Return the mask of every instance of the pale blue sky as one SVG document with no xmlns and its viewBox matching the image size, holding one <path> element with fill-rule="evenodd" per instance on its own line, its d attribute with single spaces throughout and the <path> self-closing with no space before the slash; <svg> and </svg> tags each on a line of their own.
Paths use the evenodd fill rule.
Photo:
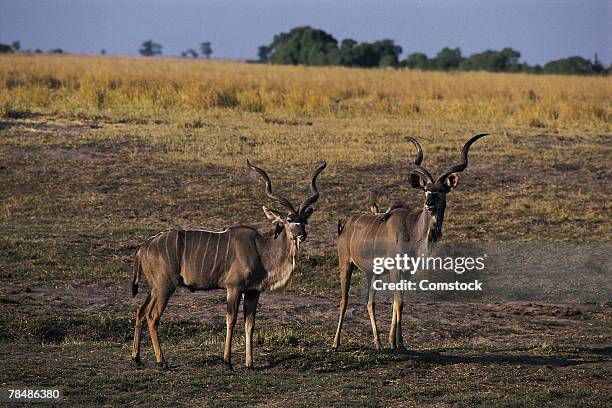
<svg viewBox="0 0 612 408">
<path fill-rule="evenodd" d="M 58 0 L 0 0 L 0 41 L 5 43 L 20 40 L 23 48 L 47 50 L 58 47 L 70 52 L 98 53 L 105 48 L 109 54 L 137 55 L 140 44 L 148 38 L 163 44 L 164 55 L 177 55 L 188 48 L 197 48 L 200 41 L 211 40 L 215 58 L 255 59 L 259 45 L 269 44 L 274 34 L 299 25 L 310 25 L 327 31 L 339 40 L 349 37 L 359 41 L 371 41 L 383 38 L 395 39 L 404 49 L 404 54 L 419 51 L 432 56 L 444 46 L 461 47 L 464 55 L 489 49 L 499 49 L 509 46 L 522 52 L 522 59 L 531 64 L 540 63 L 577 54 L 592 60 L 595 51 L 606 65 L 612 63 L 612 0 L 489 0 L 420 1 L 320 0 L 298 1 L 284 0 Z"/>
</svg>

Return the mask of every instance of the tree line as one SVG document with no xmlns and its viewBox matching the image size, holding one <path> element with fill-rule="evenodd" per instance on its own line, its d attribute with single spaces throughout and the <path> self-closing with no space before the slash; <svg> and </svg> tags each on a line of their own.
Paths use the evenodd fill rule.
<svg viewBox="0 0 612 408">
<path fill-rule="evenodd" d="M 5 53 L 15 53 L 19 52 L 28 53 L 43 53 L 44 51 L 40 49 L 31 50 L 29 49 L 22 49 L 20 41 L 15 41 L 9 44 L 0 43 L 0 54 Z M 48 53 L 61 54 L 65 52 L 60 48 L 54 48 L 56 49 L 51 49 L 46 52 Z"/>
<path fill-rule="evenodd" d="M 142 56 L 149 57 L 161 55 L 163 48 L 161 44 L 157 43 L 152 40 L 148 40 L 143 42 L 139 51 Z M 208 60 L 213 52 L 211 42 L 200 42 L 200 53 L 207 58 Z M 192 48 L 190 48 L 185 51 L 181 51 L 181 57 L 186 58 L 190 57 L 193 58 L 199 58 L 199 53 Z"/>
<path fill-rule="evenodd" d="M 449 71 L 453 70 L 468 71 L 519 72 L 557 74 L 609 74 L 612 70 L 612 65 L 606 69 L 596 57 L 593 62 L 578 56 L 561 59 L 549 62 L 543 66 L 520 62 L 521 53 L 511 48 L 505 48 L 500 51 L 488 50 L 465 57 L 462 54 L 460 48 L 444 48 L 432 58 L 423 53 L 413 53 L 401 60 L 402 47 L 389 39 L 378 40 L 372 43 L 364 42 L 358 43 L 351 39 L 344 39 L 339 43 L 331 34 L 319 29 L 304 26 L 294 28 L 287 33 L 283 32 L 274 36 L 272 43 L 258 48 L 258 62 L 262 63 L 318 66 L 331 65 L 351 67 L 386 67 Z"/>
<path fill-rule="evenodd" d="M 140 55 L 148 57 L 157 56 L 162 55 L 162 45 L 152 40 L 148 40 L 143 42 L 139 50 Z M 0 53 L 16 53 L 20 52 L 25 53 L 43 53 L 41 49 L 29 50 L 30 49 L 23 50 L 19 41 L 15 41 L 10 44 L 6 44 L 0 43 Z M 211 42 L 202 42 L 200 45 L 200 51 L 201 55 L 209 59 L 213 51 L 212 50 Z M 198 58 L 199 54 L 195 50 L 190 48 L 188 50 L 181 52 L 181 56 L 185 58 L 189 57 Z M 60 48 L 56 48 L 47 51 L 47 53 L 56 53 L 61 54 L 65 52 Z M 99 54 L 106 55 L 106 50 L 102 49 Z"/>
<path fill-rule="evenodd" d="M 258 63 L 318 66 L 338 66 L 372 68 L 379 67 L 407 68 L 412 69 L 450 71 L 524 72 L 529 73 L 560 74 L 574 74 L 587 75 L 612 73 L 612 66 L 604 67 L 595 54 L 594 62 L 578 56 L 574 56 L 549 62 L 544 65 L 531 65 L 520 61 L 521 53 L 511 48 L 505 48 L 500 51 L 488 50 L 468 56 L 463 56 L 460 48 L 444 48 L 432 58 L 423 53 L 411 53 L 401 61 L 402 48 L 390 39 L 359 43 L 352 39 L 344 39 L 339 43 L 331 34 L 319 29 L 304 26 L 294 28 L 287 33 L 283 32 L 274 36 L 271 44 L 258 47 Z M 191 47 L 180 54 L 184 58 L 197 58 L 201 55 L 209 59 L 212 53 L 211 42 L 200 42 L 199 53 Z M 139 53 L 143 56 L 149 57 L 162 55 L 162 45 L 152 40 L 142 42 Z M 31 50 L 22 50 L 19 40 L 9 44 L 0 44 L 0 53 L 28 52 L 43 53 L 41 49 Z M 46 51 L 48 53 L 65 53 L 61 48 Z M 102 49 L 101 54 L 105 55 L 106 51 Z"/>
</svg>

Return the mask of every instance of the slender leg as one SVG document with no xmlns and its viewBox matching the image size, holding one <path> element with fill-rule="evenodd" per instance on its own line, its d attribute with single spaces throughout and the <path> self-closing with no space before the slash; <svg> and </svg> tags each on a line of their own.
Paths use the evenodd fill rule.
<svg viewBox="0 0 612 408">
<path fill-rule="evenodd" d="M 397 348 L 396 343 L 396 335 L 395 335 L 397 324 L 397 316 L 396 312 L 395 303 L 393 303 L 392 310 L 392 318 L 391 323 L 388 340 L 389 346 L 393 349 Z"/>
<path fill-rule="evenodd" d="M 397 290 L 393 296 L 393 300 L 396 305 L 397 313 L 397 326 L 395 330 L 395 337 L 398 349 L 404 350 L 404 338 L 402 334 L 402 314 L 404 310 L 404 290 Z M 398 282 L 402 281 L 402 271 L 398 271 Z"/>
<path fill-rule="evenodd" d="M 227 311 L 226 324 L 227 328 L 224 352 L 224 362 L 230 370 L 232 369 L 231 358 L 231 351 L 233 332 L 236 322 L 242 294 L 241 290 L 237 288 L 227 288 Z"/>
<path fill-rule="evenodd" d="M 374 300 L 376 291 L 372 288 L 372 284 L 374 275 L 370 273 L 366 273 L 367 278 L 368 282 L 367 283 L 368 301 L 367 308 L 372 328 L 374 343 L 376 348 L 380 350 L 382 349 L 378 332 L 375 314 L 375 302 Z"/>
<path fill-rule="evenodd" d="M 253 364 L 252 341 L 255 322 L 255 318 L 260 292 L 249 292 L 244 294 L 244 306 L 243 304 L 244 312 L 245 335 L 246 341 L 246 356 L 245 363 L 246 367 L 251 369 L 254 368 Z"/>
<path fill-rule="evenodd" d="M 142 305 L 137 309 L 135 327 L 135 331 L 134 335 L 132 351 L 131 356 L 132 360 L 138 365 L 142 364 L 140 356 L 141 333 L 143 328 L 142 323 L 145 318 L 145 314 L 148 305 L 151 299 L 151 294 L 149 293 Z"/>
<path fill-rule="evenodd" d="M 154 289 L 151 294 L 151 300 L 148 305 L 146 313 L 147 322 L 158 366 L 163 370 L 168 370 L 169 368 L 165 360 L 159 343 L 157 330 L 159 326 L 160 319 L 163 312 L 173 291 L 168 289 L 164 290 L 156 290 Z"/>
<path fill-rule="evenodd" d="M 335 351 L 339 347 L 341 330 L 345 313 L 346 311 L 350 286 L 351 279 L 354 266 L 352 262 L 349 261 L 345 262 L 341 262 L 340 267 L 341 298 L 340 303 L 340 308 L 338 324 L 333 344 L 333 348 Z"/>
<path fill-rule="evenodd" d="M 402 316 L 404 304 L 403 297 L 404 294 L 403 291 L 396 291 L 394 295 L 394 302 L 396 309 L 397 318 L 396 335 L 396 344 L 398 349 L 403 350 L 405 349 L 403 338 L 402 329 Z"/>
<path fill-rule="evenodd" d="M 389 344 L 394 349 L 398 348 L 402 349 L 404 348 L 401 330 L 401 315 L 403 308 L 403 292 L 399 290 L 394 291 L 393 311 L 392 320 L 389 335 Z M 401 279 L 400 271 L 393 269 L 390 273 L 391 282 L 398 283 Z"/>
<path fill-rule="evenodd" d="M 397 322 L 398 322 L 397 315 L 397 311 L 395 299 L 395 293 L 394 295 L 394 301 L 392 307 L 392 317 L 390 329 L 388 339 L 389 346 L 393 349 L 397 348 L 396 336 Z M 389 275 L 390 279 L 390 282 L 397 282 L 397 270 L 391 270 Z"/>
</svg>

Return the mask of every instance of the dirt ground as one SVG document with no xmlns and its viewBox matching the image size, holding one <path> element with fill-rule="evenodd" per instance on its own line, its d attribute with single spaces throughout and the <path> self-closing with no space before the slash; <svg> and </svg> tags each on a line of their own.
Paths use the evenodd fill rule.
<svg viewBox="0 0 612 408">
<path fill-rule="evenodd" d="M 161 338 L 171 369 L 169 373 L 157 371 L 150 343 L 145 340 L 143 347 L 144 369 L 136 370 L 129 358 L 132 315 L 141 296 L 131 300 L 124 287 L 25 288 L 15 285 L 0 287 L 4 313 L 13 315 L 13 325 L 31 325 L 29 338 L 18 341 L 5 339 L 2 350 L 5 367 L 2 371 L 2 383 L 6 386 L 40 385 L 61 387 L 68 402 L 145 404 L 159 402 L 175 402 L 182 406 L 203 403 L 211 405 L 250 401 L 273 406 L 288 400 L 296 404 L 349 405 L 380 405 L 395 401 L 402 405 L 448 406 L 457 405 L 565 405 L 604 406 L 609 403 L 611 366 L 608 321 L 612 304 L 544 304 L 520 302 L 496 304 L 436 303 L 406 303 L 404 324 L 407 352 L 374 351 L 369 340 L 371 335 L 364 303 L 354 300 L 348 310 L 342 349 L 336 352 L 329 351 L 338 309 L 334 299 L 289 293 L 269 294 L 261 296 L 256 337 L 256 370 L 252 373 L 242 368 L 244 345 L 241 322 L 234 350 L 235 372 L 229 373 L 221 362 L 225 308 L 223 291 L 191 293 L 181 289 L 174 295 L 165 315 Z M 382 329 L 389 327 L 390 304 L 380 304 L 377 311 Z M 23 327 L 8 328 L 19 332 Z"/>
<path fill-rule="evenodd" d="M 406 159 L 381 164 L 375 154 L 367 163 L 355 164 L 341 154 L 321 178 L 322 200 L 318 203 L 307 244 L 299 257 L 292 288 L 286 292 L 261 295 L 255 337 L 255 371 L 244 370 L 244 345 L 242 318 L 238 323 L 233 355 L 235 371 L 227 371 L 221 362 L 225 328 L 225 292 L 195 292 L 178 289 L 162 318 L 159 337 L 172 371 L 158 371 L 147 333 L 142 346 L 144 368 L 137 369 L 129 359 L 135 310 L 146 294 L 146 283 L 134 299 L 130 293 L 130 260 L 141 239 L 170 226 L 220 228 L 229 223 L 249 222 L 267 230 L 260 208 L 261 186 L 251 181 L 243 167 L 175 158 L 181 144 L 193 138 L 206 145 L 205 130 L 194 135 L 171 124 L 102 124 L 44 118 L 4 119 L 0 124 L 0 163 L 2 204 L 0 208 L 0 383 L 5 387 L 61 387 L 66 403 L 82 405 L 198 405 L 313 406 L 612 406 L 612 338 L 610 301 L 549 303 L 531 301 L 486 303 L 407 301 L 404 311 L 404 335 L 407 351 L 373 350 L 369 320 L 360 290 L 361 275 L 355 276 L 340 351 L 330 351 L 338 314 L 338 283 L 334 239 L 337 220 L 355 210 L 365 210 L 374 189 L 385 205 L 400 197 L 418 206 L 419 197 L 405 184 Z M 610 167 L 606 163 L 610 135 L 536 129 L 494 129 L 504 142 L 493 142 L 485 155 L 476 153 L 460 191 L 449 200 L 444 240 L 518 241 L 568 239 L 587 240 L 610 239 L 608 207 Z M 297 197 L 306 194 L 309 166 L 291 165 L 292 172 L 281 175 L 284 157 L 270 164 L 274 184 Z M 210 120 L 210 126 L 231 131 L 260 125 L 275 138 L 303 125 L 256 122 L 251 116 Z M 338 132 L 335 122 L 315 118 L 307 123 L 313 133 Z M 382 334 L 390 326 L 391 304 L 381 301 L 376 309 Z M 447 165 L 454 156 L 439 148 L 433 156 Z M 445 133 L 434 129 L 413 127 L 415 134 Z M 160 142 L 167 133 L 178 133 L 178 142 Z M 465 129 L 448 128 L 446 133 L 468 133 Z M 532 174 L 547 174 L 534 182 Z"/>
</svg>

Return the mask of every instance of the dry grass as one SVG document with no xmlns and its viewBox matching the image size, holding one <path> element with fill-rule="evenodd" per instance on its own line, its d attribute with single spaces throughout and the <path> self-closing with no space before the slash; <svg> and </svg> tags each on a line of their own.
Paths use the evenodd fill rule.
<svg viewBox="0 0 612 408">
<path fill-rule="evenodd" d="M 608 77 L 537 76 L 524 74 L 459 73 L 420 72 L 414 71 L 253 65 L 231 62 L 188 61 L 184 60 L 71 56 L 32 56 L 10 55 L 0 57 L 0 114 L 8 116 L 22 116 L 34 113 L 58 115 L 63 117 L 138 122 L 181 118 L 186 126 L 202 126 L 197 114 L 232 110 L 254 112 L 279 113 L 301 117 L 314 116 L 345 117 L 387 115 L 410 118 L 415 123 L 441 124 L 445 123 L 560 128 L 576 128 L 608 131 L 612 120 L 612 79 Z"/>
</svg>

